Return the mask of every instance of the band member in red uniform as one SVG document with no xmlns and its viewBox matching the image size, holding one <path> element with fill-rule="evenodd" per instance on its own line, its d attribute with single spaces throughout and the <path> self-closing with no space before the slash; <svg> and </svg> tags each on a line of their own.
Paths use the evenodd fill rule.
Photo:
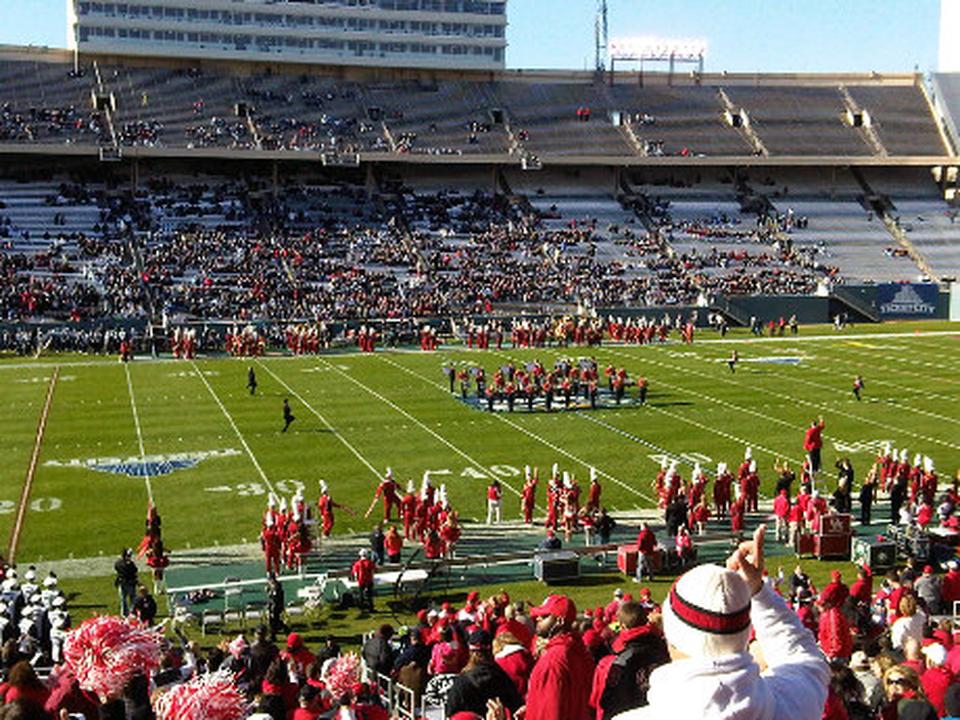
<svg viewBox="0 0 960 720">
<path fill-rule="evenodd" d="M 280 573 L 281 550 L 281 543 L 279 534 L 276 526 L 274 517 L 268 514 L 260 535 L 261 547 L 264 553 L 266 573 L 276 575 Z"/>
<path fill-rule="evenodd" d="M 658 498 L 658 506 L 661 510 L 666 508 L 668 501 L 666 479 L 668 464 L 667 457 L 662 457 L 660 468 L 654 481 L 653 486 Z"/>
<path fill-rule="evenodd" d="M 745 498 L 740 495 L 730 506 L 731 531 L 735 540 L 739 541 L 742 535 L 745 510 Z"/>
<path fill-rule="evenodd" d="M 731 490 L 733 479 L 732 475 L 728 471 L 726 463 L 720 462 L 717 466 L 717 475 L 715 480 L 713 496 L 717 517 L 722 518 L 726 517 L 731 499 Z"/>
<path fill-rule="evenodd" d="M 742 484 L 745 477 L 749 471 L 750 463 L 752 459 L 752 447 L 746 447 L 744 455 L 744 459 L 738 468 L 737 475 L 737 481 Z"/>
<path fill-rule="evenodd" d="M 411 479 L 407 484 L 406 493 L 402 499 L 400 509 L 403 520 L 404 535 L 405 539 L 410 540 L 414 538 L 414 529 L 418 503 L 415 491 L 414 483 Z"/>
<path fill-rule="evenodd" d="M 588 512 L 599 510 L 602 487 L 599 483 L 596 468 L 590 467 L 590 483 L 588 497 L 586 508 Z"/>
<path fill-rule="evenodd" d="M 757 470 L 757 465 L 756 460 L 751 460 L 748 471 L 744 481 L 745 485 L 746 510 L 756 512 L 758 508 L 759 490 L 760 482 Z"/>
<path fill-rule="evenodd" d="M 694 506 L 691 512 L 692 527 L 696 529 L 698 535 L 705 534 L 707 523 L 711 513 L 708 501 L 707 495 L 703 494 L 698 505 Z"/>
<path fill-rule="evenodd" d="M 537 471 L 532 475 L 528 464 L 524 469 L 525 475 L 525 480 L 521 495 L 521 510 L 525 524 L 532 525 L 535 503 L 536 487 L 538 482 Z"/>
<path fill-rule="evenodd" d="M 548 481 L 547 490 L 547 514 L 544 527 L 554 530 L 556 529 L 559 507 L 559 486 L 560 480 L 558 466 L 555 462 L 552 468 L 552 474 Z"/>
<path fill-rule="evenodd" d="M 353 515 L 354 511 L 347 507 L 334 501 L 331 496 L 326 481 L 320 480 L 320 496 L 317 503 L 321 518 L 321 532 L 323 537 L 329 537 L 332 531 L 334 524 L 334 508 L 340 508 Z"/>
<path fill-rule="evenodd" d="M 383 516 L 384 521 L 390 520 L 392 510 L 396 508 L 399 516 L 400 500 L 397 494 L 397 486 L 392 474 L 392 470 L 388 467 L 385 475 L 378 486 L 372 502 L 364 517 L 368 517 L 372 511 L 378 499 L 382 498 L 384 515 Z"/>
</svg>

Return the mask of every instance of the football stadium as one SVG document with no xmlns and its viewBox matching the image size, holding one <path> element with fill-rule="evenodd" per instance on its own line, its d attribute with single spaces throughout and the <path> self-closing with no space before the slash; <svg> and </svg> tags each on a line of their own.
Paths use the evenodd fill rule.
<svg viewBox="0 0 960 720">
<path fill-rule="evenodd" d="M 960 71 L 943 58 L 960 18 L 954 0 L 942 0 L 940 72 L 711 72 L 706 40 L 619 37 L 603 0 L 589 29 L 594 68 L 568 70 L 508 68 L 507 24 L 522 0 L 127 0 L 122 2 L 67 1 L 67 48 L 0 45 L 0 458 L 0 675 L 0 717 L 31 718 L 562 720 L 665 718 L 940 718 L 960 716 L 960 225 Z"/>
</svg>

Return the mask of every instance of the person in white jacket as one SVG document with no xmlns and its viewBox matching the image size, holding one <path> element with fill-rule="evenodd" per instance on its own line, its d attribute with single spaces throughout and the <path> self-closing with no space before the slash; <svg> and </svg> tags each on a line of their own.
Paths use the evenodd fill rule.
<svg viewBox="0 0 960 720">
<path fill-rule="evenodd" d="M 741 543 L 727 561 L 727 568 L 708 564 L 695 567 L 677 580 L 663 606 L 663 626 L 672 661 L 654 670 L 649 679 L 648 705 L 621 713 L 613 720 L 821 720 L 831 673 L 814 637 L 763 576 L 763 545 L 766 526 L 759 527 L 752 540 Z M 748 649 L 751 625 L 754 630 L 763 668 Z"/>
</svg>

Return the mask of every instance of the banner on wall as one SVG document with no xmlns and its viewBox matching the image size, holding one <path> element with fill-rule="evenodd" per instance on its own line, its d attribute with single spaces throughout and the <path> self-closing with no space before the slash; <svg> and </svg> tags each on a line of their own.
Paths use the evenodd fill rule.
<svg viewBox="0 0 960 720">
<path fill-rule="evenodd" d="M 960 282 L 953 282 L 951 285 L 950 297 L 949 320 L 960 322 Z"/>
<path fill-rule="evenodd" d="M 932 283 L 886 283 L 877 285 L 877 306 L 882 317 L 887 318 L 893 317 L 932 318 L 936 316 L 939 294 L 939 285 Z"/>
</svg>

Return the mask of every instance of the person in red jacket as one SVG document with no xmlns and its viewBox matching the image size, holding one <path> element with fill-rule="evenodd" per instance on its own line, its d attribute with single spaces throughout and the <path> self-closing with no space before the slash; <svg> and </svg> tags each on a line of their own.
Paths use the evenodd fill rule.
<svg viewBox="0 0 960 720">
<path fill-rule="evenodd" d="M 594 673 L 594 662 L 578 634 L 573 628 L 577 615 L 576 606 L 572 600 L 563 595 L 550 595 L 541 606 L 530 609 L 530 617 L 536 620 L 537 635 L 547 642 L 534 667 L 529 680 L 525 716 L 525 720 L 590 720 L 589 704 L 590 684 L 588 680 Z"/>
<path fill-rule="evenodd" d="M 351 566 L 351 573 L 358 585 L 358 605 L 362 608 L 366 608 L 369 612 L 373 612 L 374 608 L 374 581 L 375 563 L 369 558 L 370 552 L 366 549 L 359 550 L 359 559 Z"/>
<path fill-rule="evenodd" d="M 657 542 L 655 535 L 653 531 L 645 521 L 642 525 L 637 537 L 638 555 L 637 574 L 640 581 L 646 574 L 651 581 L 653 578 L 653 556 L 656 550 Z"/>
<path fill-rule="evenodd" d="M 864 565 L 858 569 L 858 578 L 850 587 L 850 596 L 860 603 L 870 604 L 873 593 L 873 582 L 871 569 L 868 565 Z"/>
<path fill-rule="evenodd" d="M 384 537 L 384 548 L 387 558 L 387 562 L 391 564 L 399 564 L 401 561 L 401 554 L 404 540 L 394 524 L 388 530 Z"/>
<path fill-rule="evenodd" d="M 50 694 L 49 690 L 38 677 L 32 665 L 27 660 L 22 660 L 13 665 L 9 673 L 8 680 L 0 686 L 0 701 L 5 704 L 12 703 L 17 700 L 23 701 L 34 705 L 38 710 L 44 708 Z"/>
<path fill-rule="evenodd" d="M 791 506 L 787 490 L 782 488 L 780 492 L 774 501 L 773 507 L 776 523 L 775 522 L 776 531 L 776 540 L 783 543 L 787 542 L 789 538 L 788 527 Z"/>
<path fill-rule="evenodd" d="M 306 677 L 307 669 L 315 660 L 315 655 L 306 647 L 300 634 L 294 632 L 288 634 L 285 649 L 280 652 L 279 657 L 290 666 L 294 667 L 297 675 L 301 677 Z"/>
<path fill-rule="evenodd" d="M 825 423 L 821 415 L 816 422 L 812 422 L 810 426 L 805 433 L 803 446 L 808 455 L 810 466 L 810 471 L 815 483 L 816 476 L 821 468 L 822 433 L 825 427 Z"/>
<path fill-rule="evenodd" d="M 524 643 L 511 632 L 502 626 L 498 630 L 493 642 L 493 650 L 496 663 L 511 679 L 521 697 L 526 695 L 530 675 L 534 665 L 534 659 L 528 648 L 529 643 Z"/>
<path fill-rule="evenodd" d="M 843 613 L 842 606 L 849 593 L 847 586 L 843 583 L 840 571 L 835 570 L 831 574 L 831 582 L 823 589 L 818 600 L 821 610 L 818 632 L 818 639 L 821 649 L 828 660 L 844 660 L 849 658 L 853 650 L 853 640 L 849 623 Z"/>
<path fill-rule="evenodd" d="M 937 717 L 943 718 L 947 715 L 945 705 L 946 691 L 955 680 L 953 673 L 946 667 L 947 655 L 947 649 L 940 643 L 930 643 L 921 650 L 926 659 L 926 669 L 921 676 L 920 681 L 928 701 L 937 711 Z"/>
<path fill-rule="evenodd" d="M 941 586 L 941 602 L 942 606 L 952 611 L 954 601 L 960 601 L 960 564 L 955 560 L 951 560 L 948 564 L 948 570 L 942 579 Z"/>
</svg>

